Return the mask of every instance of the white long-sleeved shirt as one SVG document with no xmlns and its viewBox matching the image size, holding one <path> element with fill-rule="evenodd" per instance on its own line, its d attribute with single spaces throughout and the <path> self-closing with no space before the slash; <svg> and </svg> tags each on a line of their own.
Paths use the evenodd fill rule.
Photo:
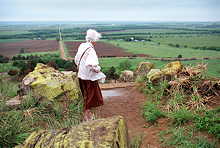
<svg viewBox="0 0 220 148">
<path fill-rule="evenodd" d="M 106 76 L 100 71 L 101 69 L 99 65 L 99 63 L 97 55 L 93 45 L 89 42 L 85 42 L 87 43 L 81 43 L 79 47 L 76 55 L 74 60 L 77 66 L 79 65 L 78 76 L 80 78 L 84 80 L 90 80 L 94 81 L 96 80 L 105 79 Z M 81 60 L 81 62 L 80 59 L 81 57 L 84 52 L 85 52 Z M 85 50 L 86 50 L 87 50 L 86 53 Z M 80 61 L 80 65 L 79 62 L 79 60 Z"/>
</svg>

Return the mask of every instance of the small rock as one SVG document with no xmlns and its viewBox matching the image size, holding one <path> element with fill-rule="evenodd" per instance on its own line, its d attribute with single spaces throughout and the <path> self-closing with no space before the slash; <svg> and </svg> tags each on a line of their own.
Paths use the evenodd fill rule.
<svg viewBox="0 0 220 148">
<path fill-rule="evenodd" d="M 9 106 L 17 106 L 21 104 L 21 101 L 19 96 L 15 96 L 15 97 L 7 101 L 6 100 L 6 105 Z"/>
</svg>

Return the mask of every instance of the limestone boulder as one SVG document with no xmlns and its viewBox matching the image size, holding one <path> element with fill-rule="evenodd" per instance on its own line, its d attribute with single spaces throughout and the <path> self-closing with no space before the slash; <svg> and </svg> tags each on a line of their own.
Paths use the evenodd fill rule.
<svg viewBox="0 0 220 148">
<path fill-rule="evenodd" d="M 147 74 L 153 67 L 154 69 L 154 64 L 149 62 L 143 62 L 139 63 L 139 64 L 135 73 L 136 76 L 143 76 Z"/>
<path fill-rule="evenodd" d="M 163 75 L 160 69 L 151 69 L 147 75 L 148 80 L 152 82 L 161 78 Z"/>
<path fill-rule="evenodd" d="M 133 71 L 125 70 L 126 71 L 122 71 L 120 76 L 119 80 L 125 82 L 132 82 L 134 79 L 134 72 Z"/>
<path fill-rule="evenodd" d="M 43 64 L 39 63 L 38 63 L 34 70 L 25 76 L 22 82 L 20 93 L 21 91 L 23 95 L 26 94 L 31 90 L 34 96 L 38 97 L 42 97 L 52 101 L 55 99 L 59 99 L 60 97 L 65 96 L 64 97 L 72 100 L 80 98 L 80 90 L 78 84 L 78 80 L 76 77 L 76 73 L 69 71 L 71 72 L 61 72 L 53 68 Z"/>
<path fill-rule="evenodd" d="M 180 61 L 174 61 L 176 62 L 171 62 L 167 64 L 164 68 L 160 69 L 151 69 L 151 70 L 147 75 L 148 80 L 152 82 L 159 81 L 157 80 L 171 79 L 171 77 L 173 77 L 179 72 L 182 70 L 183 66 Z"/>
<path fill-rule="evenodd" d="M 119 116 L 115 116 L 113 117 L 104 119 L 100 119 L 86 122 L 82 123 L 79 125 L 71 128 L 67 128 L 58 130 L 42 130 L 34 132 L 28 137 L 24 143 L 20 145 L 15 147 L 16 148 L 72 148 L 128 148 L 128 140 L 127 129 L 125 121 L 124 121 L 123 117 Z"/>
<path fill-rule="evenodd" d="M 178 73 L 180 71 L 181 71 L 183 66 L 180 61 L 174 61 L 176 62 L 171 62 L 169 63 L 162 69 L 161 70 L 164 75 L 174 75 Z"/>
</svg>

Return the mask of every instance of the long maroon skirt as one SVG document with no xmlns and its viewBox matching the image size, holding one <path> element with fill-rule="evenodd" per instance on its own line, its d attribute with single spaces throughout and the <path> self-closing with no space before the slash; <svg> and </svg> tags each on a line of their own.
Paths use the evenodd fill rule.
<svg viewBox="0 0 220 148">
<path fill-rule="evenodd" d="M 84 97 L 84 108 L 83 106 L 84 111 L 90 109 L 94 107 L 97 107 L 103 105 L 104 103 L 100 87 L 99 86 L 98 81 L 84 80 L 83 80 L 79 78 L 80 89 L 81 89 L 83 97 Z"/>
</svg>

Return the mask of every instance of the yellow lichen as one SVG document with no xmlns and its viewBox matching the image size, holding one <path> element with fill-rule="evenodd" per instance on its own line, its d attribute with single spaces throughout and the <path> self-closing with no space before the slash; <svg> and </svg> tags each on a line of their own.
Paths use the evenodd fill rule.
<svg viewBox="0 0 220 148">
<path fill-rule="evenodd" d="M 115 116 L 115 117 L 103 119 L 100 119 L 88 122 L 85 122 L 77 126 L 73 127 L 69 129 L 65 129 L 50 131 L 41 131 L 32 133 L 28 139 L 24 142 L 24 144 L 16 148 L 48 148 L 52 147 L 57 148 L 128 148 L 128 144 L 127 129 L 124 119 L 120 116 Z"/>
<path fill-rule="evenodd" d="M 70 99 L 75 99 L 79 98 L 80 90 L 77 83 L 78 83 L 76 76 L 76 73 L 72 72 L 67 72 L 63 73 L 48 66 L 40 63 L 35 67 L 34 71 L 29 73 L 23 80 L 23 84 L 30 87 L 35 95 L 37 96 L 46 98 L 50 100 L 53 100 L 63 94 L 67 94 L 65 95 Z"/>
</svg>

